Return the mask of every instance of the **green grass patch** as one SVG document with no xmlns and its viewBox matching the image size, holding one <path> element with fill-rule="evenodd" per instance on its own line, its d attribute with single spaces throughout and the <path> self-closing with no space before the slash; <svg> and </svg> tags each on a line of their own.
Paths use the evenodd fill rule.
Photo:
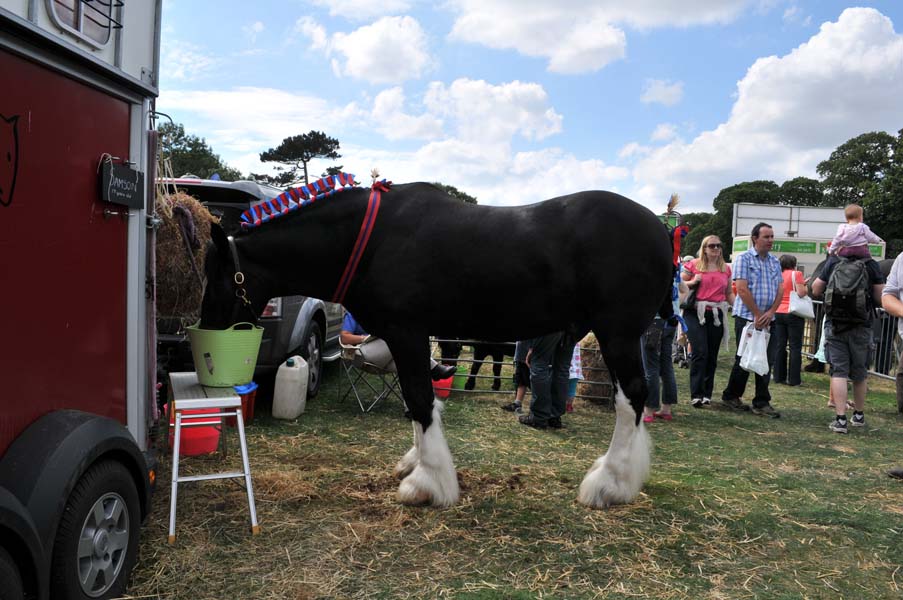
<svg viewBox="0 0 903 600">
<path fill-rule="evenodd" d="M 680 399 L 674 422 L 650 425 L 654 447 L 652 475 L 641 496 L 632 505 L 594 511 L 575 503 L 577 489 L 589 465 L 607 449 L 615 414 L 602 406 L 579 400 L 563 431 L 539 431 L 524 427 L 498 406 L 513 396 L 452 393 L 443 419 L 462 487 L 460 503 L 446 510 L 399 506 L 391 468 L 411 444 L 411 428 L 397 399 L 384 402 L 363 415 L 352 397 L 339 401 L 345 382 L 337 365 L 329 365 L 322 392 L 296 422 L 273 421 L 264 402 L 248 432 L 261 535 L 250 536 L 244 489 L 229 480 L 180 485 L 176 545 L 168 546 L 169 457 L 163 459 L 154 510 L 143 533 L 140 560 L 128 592 L 135 598 L 460 598 L 465 600 L 547 598 L 900 598 L 903 593 L 903 484 L 885 476 L 885 470 L 900 463 L 900 426 L 891 383 L 873 379 L 866 409 L 867 426 L 844 436 L 828 431 L 827 375 L 804 374 L 802 387 L 772 386 L 773 404 L 783 417 L 775 420 L 714 409 L 693 409 L 688 404 L 688 370 L 677 370 Z M 716 397 L 726 382 L 728 357 L 723 356 L 716 383 Z M 196 468 L 223 468 L 213 459 L 198 459 Z M 491 382 L 482 379 L 477 386 L 486 391 Z"/>
</svg>

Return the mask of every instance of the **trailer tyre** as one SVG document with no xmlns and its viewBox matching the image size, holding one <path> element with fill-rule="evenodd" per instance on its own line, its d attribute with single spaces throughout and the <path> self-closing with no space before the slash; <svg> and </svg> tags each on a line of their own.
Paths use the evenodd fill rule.
<svg viewBox="0 0 903 600">
<path fill-rule="evenodd" d="M 24 589 L 17 565 L 9 554 L 4 548 L 0 547 L 0 600 L 22 600 L 24 597 Z"/>
<path fill-rule="evenodd" d="M 135 484 L 130 473 L 121 463 L 109 460 L 94 465 L 80 479 L 70 495 L 58 529 L 54 546 L 52 565 L 52 597 L 69 600 L 102 599 L 116 598 L 123 595 L 131 572 L 137 560 L 140 526 L 139 500 Z"/>
</svg>

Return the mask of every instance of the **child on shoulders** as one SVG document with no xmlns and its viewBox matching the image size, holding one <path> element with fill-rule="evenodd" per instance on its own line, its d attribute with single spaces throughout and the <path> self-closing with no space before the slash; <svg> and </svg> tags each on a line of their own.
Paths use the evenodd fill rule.
<svg viewBox="0 0 903 600">
<path fill-rule="evenodd" d="M 848 257 L 871 258 L 868 246 L 869 243 L 883 243 L 882 239 L 871 231 L 869 227 L 863 221 L 863 210 L 861 206 L 856 204 L 851 204 L 845 207 L 844 212 L 846 223 L 839 226 L 836 234 L 829 247 L 829 253 L 841 257 Z"/>
</svg>

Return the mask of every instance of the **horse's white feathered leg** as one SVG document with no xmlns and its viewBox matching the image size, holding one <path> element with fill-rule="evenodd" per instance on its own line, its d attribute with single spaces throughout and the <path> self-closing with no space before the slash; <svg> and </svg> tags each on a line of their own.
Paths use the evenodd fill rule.
<svg viewBox="0 0 903 600">
<path fill-rule="evenodd" d="M 425 432 L 420 424 L 414 420 L 415 440 L 420 436 L 419 459 L 410 474 L 402 480 L 398 490 L 399 500 L 405 504 L 431 504 L 438 507 L 447 507 L 457 502 L 459 495 L 458 481 L 451 455 L 442 427 L 441 414 L 442 403 L 438 400 L 433 403 L 432 422 Z M 409 452 L 402 461 L 408 457 Z"/>
<path fill-rule="evenodd" d="M 581 483 L 578 497 L 578 501 L 590 507 L 599 508 L 631 502 L 636 498 L 648 477 L 650 468 L 651 440 L 642 421 L 636 426 L 636 413 L 619 387 L 615 395 L 616 422 L 610 445 L 606 454 L 597 459 Z"/>
<path fill-rule="evenodd" d="M 420 458 L 420 448 L 422 443 L 423 433 L 422 428 L 417 422 L 412 420 L 413 428 L 413 445 L 398 462 L 395 467 L 395 474 L 398 479 L 402 479 L 408 476 L 414 469 Z"/>
</svg>

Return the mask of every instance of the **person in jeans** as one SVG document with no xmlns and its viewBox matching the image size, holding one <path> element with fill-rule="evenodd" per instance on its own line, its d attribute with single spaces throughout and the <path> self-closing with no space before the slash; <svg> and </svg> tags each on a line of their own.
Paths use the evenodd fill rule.
<svg viewBox="0 0 903 600">
<path fill-rule="evenodd" d="M 564 428 L 560 417 L 565 414 L 568 391 L 569 370 L 575 342 L 574 335 L 566 332 L 557 332 L 530 340 L 527 360 L 530 370 L 531 403 L 529 414 L 519 416 L 519 423 L 539 429 L 551 428 L 556 429 Z"/>
<path fill-rule="evenodd" d="M 668 421 L 673 419 L 672 407 L 677 403 L 677 387 L 670 353 L 676 330 L 675 326 L 657 316 L 641 338 L 642 359 L 644 368 L 647 388 L 647 398 L 645 404 L 643 421 L 650 424 L 656 418 Z"/>
<path fill-rule="evenodd" d="M 687 326 L 687 333 L 692 351 L 690 357 L 690 391 L 691 403 L 694 408 L 701 408 L 710 404 L 713 391 L 719 348 L 725 332 L 724 324 L 726 320 L 728 304 L 735 302 L 731 282 L 731 269 L 723 259 L 722 244 L 718 236 L 710 235 L 703 239 L 699 252 L 700 258 L 685 264 L 681 276 L 691 291 L 696 289 L 696 306 L 684 308 L 683 316 Z"/>
<path fill-rule="evenodd" d="M 882 293 L 881 299 L 884 310 L 890 315 L 898 318 L 897 361 L 896 384 L 896 395 L 898 410 L 903 410 L 903 254 L 899 254 L 894 261 Z M 903 478 L 903 469 L 900 469 L 900 478 Z"/>
<path fill-rule="evenodd" d="M 846 414 L 848 394 L 847 381 L 852 381 L 854 411 L 852 422 L 853 427 L 865 426 L 864 407 L 867 391 L 868 366 L 874 349 L 873 332 L 873 308 L 881 304 L 885 279 L 877 262 L 870 258 L 865 259 L 850 257 L 855 260 L 864 260 L 869 279 L 868 283 L 871 294 L 866 294 L 866 303 L 870 317 L 866 323 L 851 323 L 835 322 L 829 315 L 826 319 L 824 329 L 826 358 L 830 366 L 830 383 L 835 413 L 835 419 L 829 428 L 836 433 L 846 434 L 848 425 Z M 813 296 L 819 297 L 824 294 L 833 271 L 839 263 L 836 257 L 830 257 L 826 263 L 822 271 L 812 285 Z"/>
<path fill-rule="evenodd" d="M 735 334 L 738 345 L 744 328 L 750 323 L 754 323 L 755 327 L 770 332 L 776 311 L 783 297 L 783 283 L 779 260 L 770 253 L 774 240 L 774 231 L 770 225 L 760 222 L 753 227 L 751 234 L 751 247 L 736 258 L 733 264 L 733 276 L 737 291 L 733 307 Z M 740 367 L 740 357 L 736 356 L 728 383 L 722 394 L 721 402 L 723 407 L 739 411 L 749 411 L 750 407 L 741 401 L 750 373 Z M 764 376 L 755 374 L 755 395 L 752 402 L 752 413 L 777 419 L 781 414 L 772 408 L 769 388 L 770 369 Z M 770 335 L 767 351 L 769 365 L 773 365 L 776 348 L 776 337 Z"/>
<path fill-rule="evenodd" d="M 803 331 L 805 322 L 803 318 L 790 313 L 790 294 L 796 294 L 801 298 L 806 296 L 808 292 L 801 272 L 796 270 L 797 264 L 797 258 L 791 255 L 782 255 L 779 260 L 781 266 L 784 290 L 782 299 L 777 311 L 773 331 L 776 338 L 777 349 L 775 362 L 773 366 L 774 383 L 795 386 L 801 385 L 802 355 L 802 345 Z"/>
</svg>

